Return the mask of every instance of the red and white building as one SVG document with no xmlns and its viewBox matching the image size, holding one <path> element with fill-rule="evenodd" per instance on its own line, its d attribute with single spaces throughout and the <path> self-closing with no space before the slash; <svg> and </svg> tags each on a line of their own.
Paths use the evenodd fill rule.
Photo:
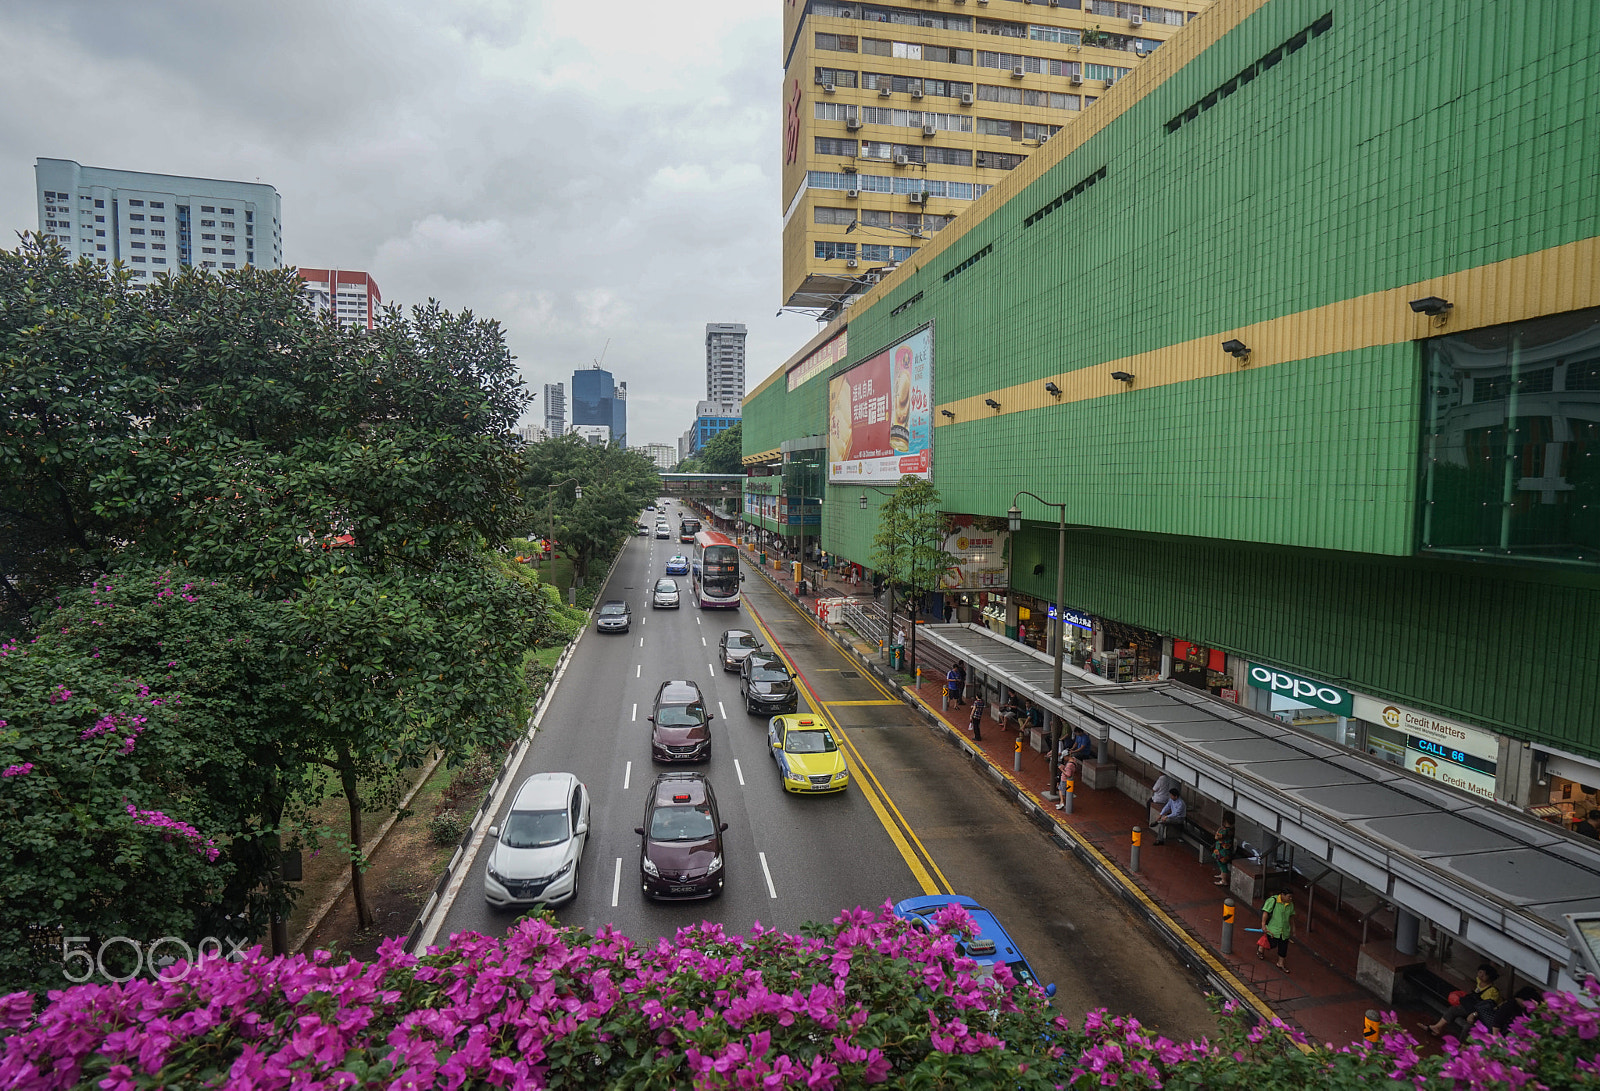
<svg viewBox="0 0 1600 1091">
<path fill-rule="evenodd" d="M 304 289 L 319 311 L 334 311 L 342 325 L 349 327 L 360 326 L 369 330 L 373 328 L 382 303 L 381 293 L 372 277 L 364 271 L 308 268 L 302 267 L 297 271 L 305 283 Z"/>
</svg>

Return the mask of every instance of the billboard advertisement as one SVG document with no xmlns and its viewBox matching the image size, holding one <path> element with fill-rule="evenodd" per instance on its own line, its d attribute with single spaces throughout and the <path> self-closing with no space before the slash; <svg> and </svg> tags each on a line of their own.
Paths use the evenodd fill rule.
<svg viewBox="0 0 1600 1091">
<path fill-rule="evenodd" d="M 932 444 L 932 330 L 929 326 L 829 381 L 828 478 L 830 484 L 871 483 L 894 484 L 906 473 L 931 480 Z"/>
<path fill-rule="evenodd" d="M 941 575 L 940 588 L 944 590 L 1006 588 L 1009 584 L 1009 533 L 1004 529 L 986 531 L 970 525 L 958 525 L 947 537 L 943 545 L 944 551 L 954 558 L 954 563 Z"/>
</svg>

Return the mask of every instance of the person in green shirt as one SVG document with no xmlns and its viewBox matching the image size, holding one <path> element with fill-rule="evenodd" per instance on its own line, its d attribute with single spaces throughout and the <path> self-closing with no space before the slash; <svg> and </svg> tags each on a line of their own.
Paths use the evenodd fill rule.
<svg viewBox="0 0 1600 1091">
<path fill-rule="evenodd" d="M 1276 966 L 1286 974 L 1290 973 L 1285 964 L 1296 913 L 1291 891 L 1286 889 L 1280 893 L 1267 899 L 1263 906 L 1262 929 L 1263 935 L 1269 942 L 1266 946 L 1257 945 L 1257 959 L 1264 959 L 1268 949 L 1276 949 Z"/>
</svg>

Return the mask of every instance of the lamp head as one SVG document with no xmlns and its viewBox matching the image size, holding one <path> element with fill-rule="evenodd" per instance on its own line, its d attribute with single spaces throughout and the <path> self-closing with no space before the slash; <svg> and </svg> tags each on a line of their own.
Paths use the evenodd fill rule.
<svg viewBox="0 0 1600 1091">
<path fill-rule="evenodd" d="M 582 499 L 583 494 L 581 485 L 575 485 L 575 499 L 580 500 Z"/>
<path fill-rule="evenodd" d="M 1052 381 L 1047 381 L 1045 385 L 1046 391 L 1051 395 L 1057 398 L 1061 397 L 1063 393 L 1062 389 Z"/>
<path fill-rule="evenodd" d="M 1020 531 L 1022 522 L 1022 514 L 1019 508 L 1015 504 L 1007 510 L 1008 529 L 1013 533 Z"/>
<path fill-rule="evenodd" d="M 1223 342 L 1221 346 L 1224 352 L 1238 359 L 1243 359 L 1249 356 L 1250 350 L 1243 342 L 1237 339 L 1230 339 Z"/>
<path fill-rule="evenodd" d="M 846 234 L 853 232 L 857 227 L 859 223 L 859 219 L 853 219 L 846 227 L 845 232 Z"/>
<path fill-rule="evenodd" d="M 1441 317 L 1451 310 L 1453 305 L 1445 299 L 1435 296 L 1430 296 L 1410 301 L 1409 306 L 1413 312 L 1431 317 Z"/>
<path fill-rule="evenodd" d="M 992 409 L 997 411 L 1001 409 L 1001 406 L 999 402 L 992 398 L 985 398 L 985 404 Z"/>
<path fill-rule="evenodd" d="M 1135 378 L 1134 374 L 1126 371 L 1115 371 L 1111 373 L 1111 378 L 1117 381 L 1126 383 L 1131 385 Z"/>
<path fill-rule="evenodd" d="M 943 416 L 951 420 L 955 420 L 955 414 L 951 411 L 947 409 L 941 409 L 940 411 Z"/>
<path fill-rule="evenodd" d="M 867 494 L 864 492 L 860 494 L 859 501 L 860 508 L 864 510 L 868 507 L 868 499 Z"/>
</svg>

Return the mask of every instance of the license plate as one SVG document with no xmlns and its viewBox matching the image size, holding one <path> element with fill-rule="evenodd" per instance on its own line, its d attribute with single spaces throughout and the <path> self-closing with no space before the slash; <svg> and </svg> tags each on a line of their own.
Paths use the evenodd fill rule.
<svg viewBox="0 0 1600 1091">
<path fill-rule="evenodd" d="M 675 885 L 670 888 L 670 893 L 677 894 L 691 894 L 697 892 L 697 888 L 689 885 Z"/>
</svg>

